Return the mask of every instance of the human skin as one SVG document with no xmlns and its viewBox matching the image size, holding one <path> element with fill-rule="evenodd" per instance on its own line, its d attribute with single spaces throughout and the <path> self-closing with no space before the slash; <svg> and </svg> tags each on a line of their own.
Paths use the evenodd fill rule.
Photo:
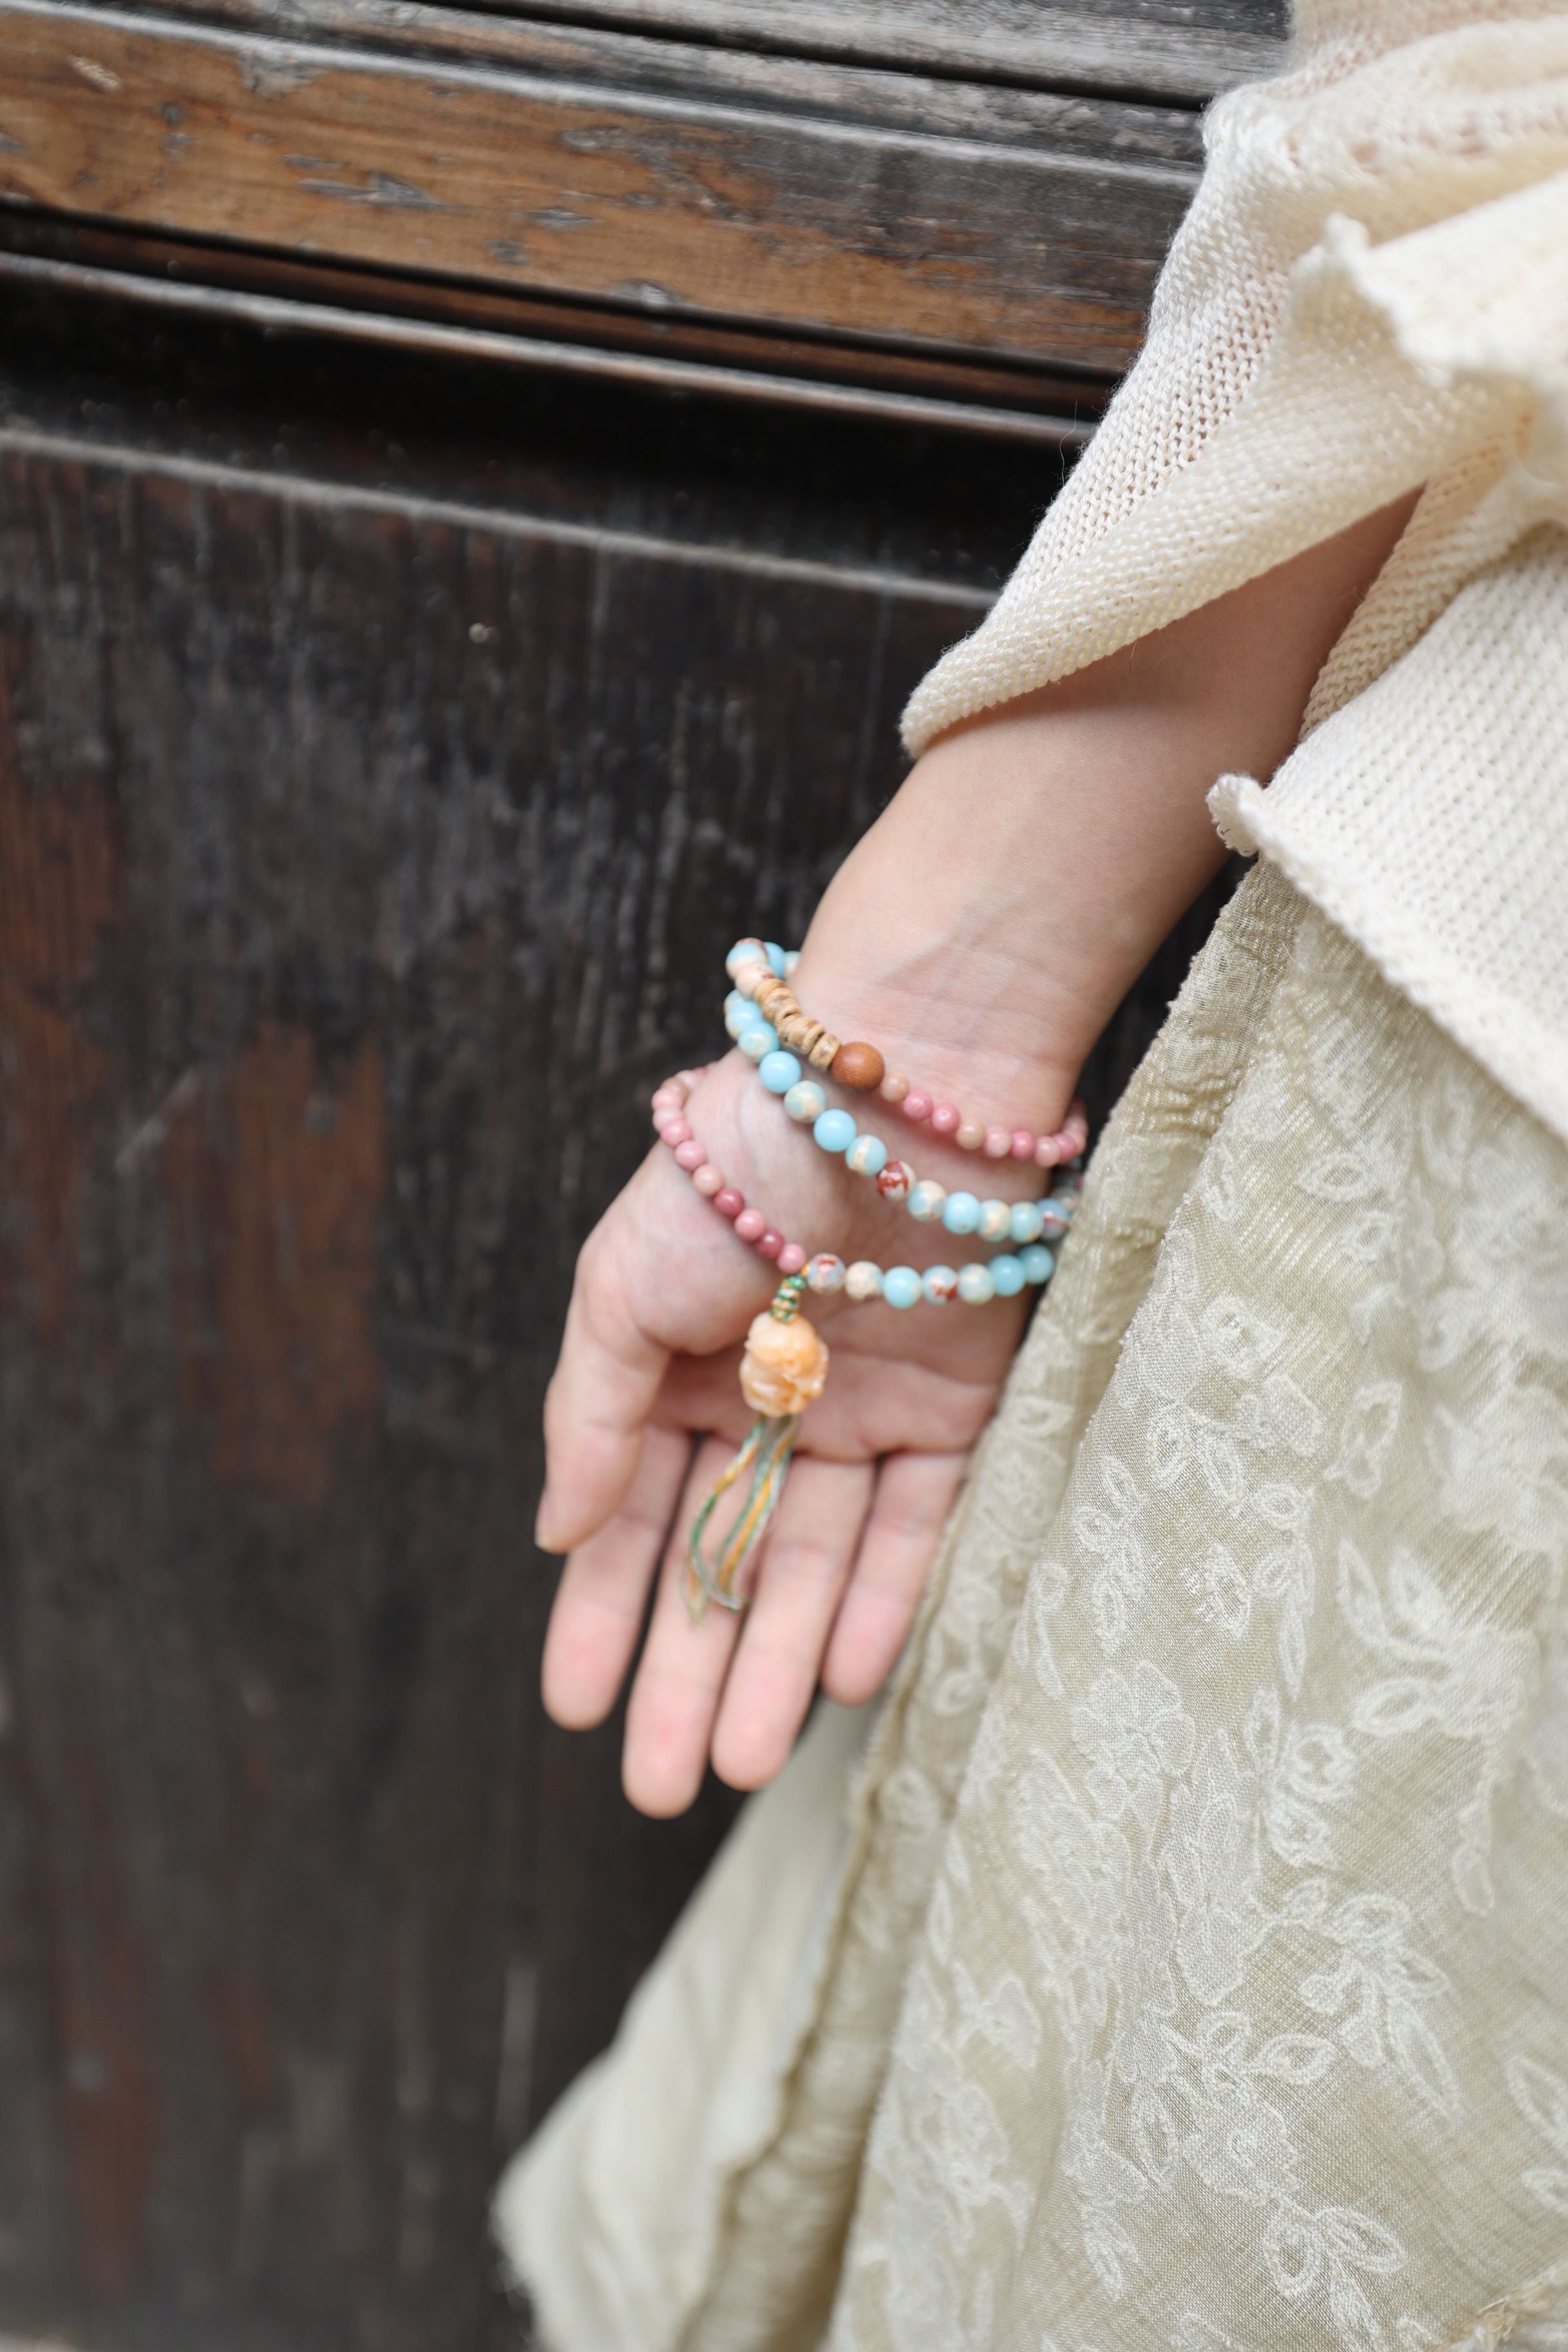
<svg viewBox="0 0 1568 2352">
<path fill-rule="evenodd" d="M 833 1355 L 826 1394 L 804 1415 L 792 1471 L 742 1618 L 715 1608 L 694 1625 L 683 1597 L 683 1544 L 698 1500 L 750 1423 L 736 1381 L 741 1340 L 778 1278 L 717 1219 L 664 1147 L 657 1145 L 584 1244 L 545 1418 L 548 1475 L 536 1533 L 544 1549 L 567 1552 L 542 1663 L 546 1709 L 562 1726 L 587 1728 L 608 1715 L 632 1664 L 652 1579 L 659 1580 L 628 1704 L 623 1771 L 627 1796 L 648 1814 L 673 1815 L 691 1802 L 707 1763 L 736 1788 L 762 1786 L 784 1762 L 818 1685 L 847 1705 L 873 1696 L 900 1651 L 972 1446 L 992 1409 L 1025 1322 L 1026 1299 L 938 1310 L 812 1298 Z M 874 1040 L 889 1063 L 975 1118 L 1048 1133 L 1061 1122 L 1087 1052 L 1150 954 L 1224 860 L 1205 797 L 1222 772 L 1269 777 L 1294 744 L 1313 678 L 1408 520 L 1405 499 L 1105 661 L 951 730 L 930 748 L 835 877 L 811 925 L 793 985 L 802 1003 L 842 1036 Z M 952 1236 L 913 1222 L 811 1143 L 731 1053 L 694 1089 L 685 1115 L 713 1161 L 784 1230 L 813 1249 L 920 1266 L 952 1255 Z M 1031 1166 L 976 1159 L 871 1098 L 864 1117 L 923 1177 L 1013 1198 L 1038 1190 Z"/>
</svg>

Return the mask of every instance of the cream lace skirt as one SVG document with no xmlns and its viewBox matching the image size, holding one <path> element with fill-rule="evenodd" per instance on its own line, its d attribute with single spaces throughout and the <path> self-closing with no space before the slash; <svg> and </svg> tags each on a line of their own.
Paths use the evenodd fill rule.
<svg viewBox="0 0 1568 2352">
<path fill-rule="evenodd" d="M 1260 868 L 1230 908 L 1100 1148 L 1073 1237 L 983 1452 L 894 1693 L 872 1720 L 825 1709 L 784 1779 L 750 1808 L 631 2010 L 616 2049 L 575 2087 L 502 2184 L 499 2230 L 557 2352 L 1430 2352 L 1568 2343 L 1568 1154 L 1272 870 Z"/>
</svg>

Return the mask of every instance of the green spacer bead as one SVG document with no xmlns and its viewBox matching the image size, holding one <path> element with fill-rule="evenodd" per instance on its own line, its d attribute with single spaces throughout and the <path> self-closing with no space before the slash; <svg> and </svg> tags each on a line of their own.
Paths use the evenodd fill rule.
<svg viewBox="0 0 1568 2352">
<path fill-rule="evenodd" d="M 797 1274 L 784 1278 L 771 1306 L 771 1312 L 774 1319 L 786 1323 L 795 1318 L 798 1312 L 800 1297 L 806 1286 L 805 1275 Z"/>
</svg>

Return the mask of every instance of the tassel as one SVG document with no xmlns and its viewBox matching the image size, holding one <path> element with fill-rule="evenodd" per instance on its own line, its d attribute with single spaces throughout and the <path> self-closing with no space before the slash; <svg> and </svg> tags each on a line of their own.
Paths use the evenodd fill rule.
<svg viewBox="0 0 1568 2352">
<path fill-rule="evenodd" d="M 738 1453 L 709 1489 L 698 1509 L 688 1544 L 687 1601 L 694 1622 L 700 1622 L 710 1601 L 738 1613 L 752 1597 L 746 1578 L 781 1497 L 803 1411 L 822 1392 L 828 1369 L 828 1349 L 815 1328 L 798 1316 L 805 1278 L 796 1274 L 784 1279 L 770 1307 L 752 1320 L 740 1370 L 742 1394 L 758 1416 Z M 721 1499 L 750 1470 L 751 1479 L 741 1514 L 713 1556 L 703 1548 L 709 1524 Z"/>
</svg>

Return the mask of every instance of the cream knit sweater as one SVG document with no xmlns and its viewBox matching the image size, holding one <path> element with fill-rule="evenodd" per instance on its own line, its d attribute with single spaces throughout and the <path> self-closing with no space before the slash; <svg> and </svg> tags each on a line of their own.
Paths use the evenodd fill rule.
<svg viewBox="0 0 1568 2352">
<path fill-rule="evenodd" d="M 1568 15 L 1520 0 L 1300 0 L 1293 70 L 1222 100 L 1208 121 L 1208 171 L 1163 277 L 1145 352 L 984 625 L 942 660 L 912 697 L 903 724 L 912 752 L 958 719 L 1076 670 L 1271 567 L 1422 483 L 1426 490 L 1401 544 L 1318 681 L 1301 745 L 1267 793 L 1247 778 L 1222 779 L 1210 802 L 1226 839 L 1273 859 L 1424 1009 L 1557 1132 L 1568 1137 L 1568 587 L 1561 528 L 1568 519 Z"/>
</svg>

